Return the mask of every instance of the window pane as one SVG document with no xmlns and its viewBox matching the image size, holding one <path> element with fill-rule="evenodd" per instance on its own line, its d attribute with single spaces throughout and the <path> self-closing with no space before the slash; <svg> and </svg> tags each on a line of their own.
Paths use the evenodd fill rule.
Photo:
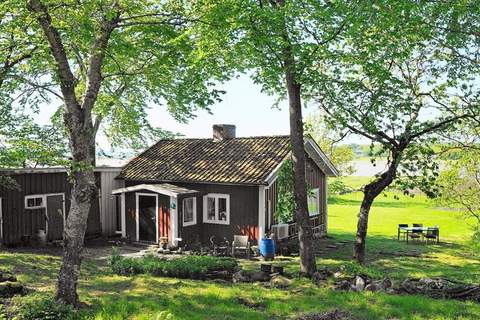
<svg viewBox="0 0 480 320">
<path fill-rule="evenodd" d="M 183 206 L 184 222 L 191 222 L 194 220 L 193 213 L 193 198 L 187 198 L 183 200 Z"/>
<path fill-rule="evenodd" d="M 314 189 L 311 195 L 308 196 L 308 206 L 309 214 L 311 215 L 315 215 L 319 213 L 318 198 L 318 189 Z"/>
<path fill-rule="evenodd" d="M 207 219 L 210 220 L 215 220 L 215 198 L 209 198 L 211 197 L 207 198 Z"/>
<path fill-rule="evenodd" d="M 219 215 L 219 220 L 222 221 L 227 221 L 227 202 L 225 198 L 220 198 L 218 199 L 219 207 L 219 211 L 218 209 Z"/>
<path fill-rule="evenodd" d="M 35 198 L 31 198 L 27 199 L 27 207 L 31 208 L 35 207 L 39 207 L 43 206 L 43 199 L 42 197 L 39 197 Z"/>
</svg>

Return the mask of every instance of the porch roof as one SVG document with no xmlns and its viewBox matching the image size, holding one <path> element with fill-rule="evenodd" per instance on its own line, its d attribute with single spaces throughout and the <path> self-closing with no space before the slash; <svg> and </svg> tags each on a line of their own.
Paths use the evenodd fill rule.
<svg viewBox="0 0 480 320">
<path fill-rule="evenodd" d="M 118 194 L 131 192 L 143 190 L 146 190 L 166 195 L 176 197 L 183 194 L 190 194 L 197 193 L 200 191 L 185 188 L 181 187 L 171 184 L 165 183 L 160 184 L 141 184 L 137 185 L 113 190 L 111 194 Z"/>
</svg>

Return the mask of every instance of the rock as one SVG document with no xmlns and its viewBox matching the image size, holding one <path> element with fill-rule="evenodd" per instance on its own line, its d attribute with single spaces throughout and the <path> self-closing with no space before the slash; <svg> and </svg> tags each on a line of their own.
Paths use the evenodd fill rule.
<svg viewBox="0 0 480 320">
<path fill-rule="evenodd" d="M 256 272 L 254 272 L 250 277 L 252 281 L 263 282 L 269 281 L 270 279 L 270 275 L 267 273 L 260 271 Z"/>
<path fill-rule="evenodd" d="M 239 272 L 234 273 L 232 277 L 232 281 L 235 283 L 246 282 L 250 282 L 251 280 L 249 276 L 247 275 L 242 271 L 237 271 Z"/>
<path fill-rule="evenodd" d="M 342 280 L 342 281 L 335 283 L 334 290 L 339 291 L 349 291 L 351 287 L 350 282 L 346 280 Z"/>
<path fill-rule="evenodd" d="M 238 303 L 250 308 L 257 310 L 262 310 L 262 311 L 266 309 L 266 305 L 264 303 L 260 302 L 256 302 L 248 298 L 244 298 L 241 297 L 237 298 Z"/>
<path fill-rule="evenodd" d="M 287 288 L 291 285 L 292 281 L 289 279 L 281 275 L 275 275 L 277 276 L 273 276 L 270 281 L 270 286 L 273 288 Z"/>
<path fill-rule="evenodd" d="M 337 271 L 333 274 L 334 278 L 341 278 L 345 275 L 340 271 Z"/>
<path fill-rule="evenodd" d="M 354 287 L 353 287 L 355 291 L 359 292 L 364 290 L 366 285 L 366 281 L 363 277 L 359 276 L 356 276 L 354 283 Z"/>
<path fill-rule="evenodd" d="M 390 279 L 386 278 L 384 280 L 378 281 L 373 281 L 365 286 L 365 291 L 370 291 L 374 292 L 379 291 L 385 291 L 392 286 L 392 283 Z"/>
<path fill-rule="evenodd" d="M 389 278 L 385 278 L 381 283 L 381 286 L 383 290 L 385 290 L 392 287 L 392 282 Z"/>
<path fill-rule="evenodd" d="M 318 284 L 323 281 L 326 281 L 332 274 L 331 272 L 325 269 L 316 272 L 313 274 L 312 279 L 313 283 Z"/>
<path fill-rule="evenodd" d="M 381 285 L 380 287 L 377 283 L 373 282 L 374 283 L 369 283 L 371 284 L 366 285 L 364 290 L 367 291 L 374 292 L 382 290 Z"/>
</svg>

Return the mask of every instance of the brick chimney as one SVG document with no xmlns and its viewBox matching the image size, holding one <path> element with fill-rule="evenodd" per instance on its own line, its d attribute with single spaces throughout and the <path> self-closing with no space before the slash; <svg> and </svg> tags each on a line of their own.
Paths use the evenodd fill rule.
<svg viewBox="0 0 480 320">
<path fill-rule="evenodd" d="M 214 141 L 221 141 L 225 139 L 230 139 L 235 138 L 236 133 L 236 129 L 235 125 L 221 124 L 217 124 L 213 125 L 213 137 Z"/>
</svg>

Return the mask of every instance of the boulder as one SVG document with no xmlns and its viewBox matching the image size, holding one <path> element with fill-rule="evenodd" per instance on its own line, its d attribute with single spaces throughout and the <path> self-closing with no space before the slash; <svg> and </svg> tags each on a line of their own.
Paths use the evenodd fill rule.
<svg viewBox="0 0 480 320">
<path fill-rule="evenodd" d="M 343 280 L 336 283 L 335 282 L 334 290 L 339 291 L 346 291 L 350 290 L 351 286 L 349 281 L 345 280 Z"/>
<path fill-rule="evenodd" d="M 366 281 L 363 277 L 359 276 L 356 276 L 353 287 L 351 288 L 355 291 L 359 292 L 364 290 L 366 285 Z"/>
<path fill-rule="evenodd" d="M 270 274 L 265 272 L 259 271 L 251 274 L 250 278 L 252 281 L 259 282 L 265 282 L 270 280 Z"/>
<path fill-rule="evenodd" d="M 364 290 L 367 291 L 374 292 L 382 290 L 381 286 L 376 283 L 377 282 L 373 282 L 371 283 L 367 285 L 366 285 Z"/>
<path fill-rule="evenodd" d="M 392 286 L 392 283 L 390 279 L 386 278 L 380 281 L 373 281 L 365 286 L 365 291 L 370 291 L 374 292 L 379 291 L 385 291 Z"/>
<path fill-rule="evenodd" d="M 273 288 L 287 288 L 291 285 L 292 281 L 289 279 L 281 275 L 276 275 L 272 277 L 270 281 L 270 286 Z"/>
<path fill-rule="evenodd" d="M 247 282 L 251 282 L 251 280 L 249 276 L 242 271 L 241 270 L 233 274 L 232 279 L 232 280 L 234 283 Z"/>
</svg>

